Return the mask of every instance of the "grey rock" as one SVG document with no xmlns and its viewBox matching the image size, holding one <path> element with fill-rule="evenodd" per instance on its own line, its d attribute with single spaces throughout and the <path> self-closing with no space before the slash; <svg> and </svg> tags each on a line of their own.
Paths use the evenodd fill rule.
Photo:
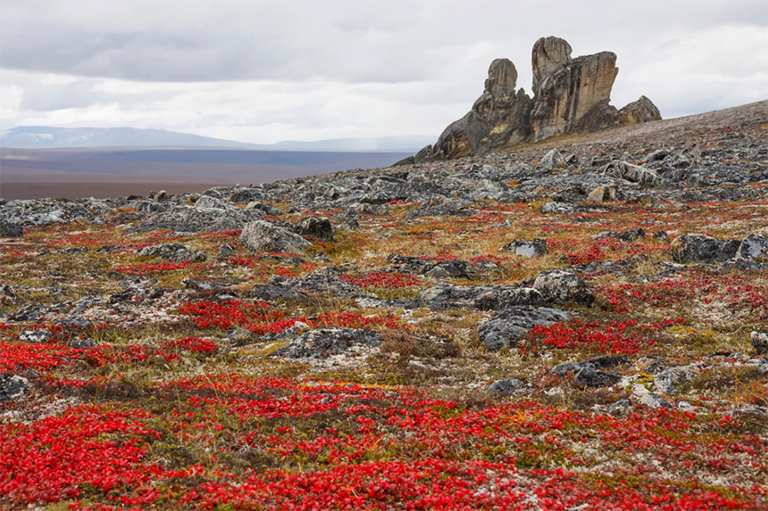
<svg viewBox="0 0 768 511">
<path fill-rule="evenodd" d="M 620 382 L 622 378 L 620 374 L 613 372 L 608 372 L 599 370 L 589 367 L 585 367 L 575 375 L 575 382 L 580 385 L 587 387 L 599 388 L 613 386 Z"/>
<path fill-rule="evenodd" d="M 768 260 L 768 236 L 757 233 L 751 233 L 741 243 L 736 254 L 737 258 L 752 260 Z"/>
<path fill-rule="evenodd" d="M 553 75 L 568 65 L 571 61 L 571 57 L 572 49 L 568 42 L 560 38 L 551 36 L 539 38 L 534 45 L 532 52 L 532 72 L 533 76 L 532 87 L 533 92 L 538 92 L 539 84 L 546 78 Z"/>
<path fill-rule="evenodd" d="M 46 342 L 53 338 L 53 335 L 49 332 L 41 330 L 35 330 L 25 329 L 19 333 L 19 340 L 25 342 L 38 344 Z"/>
<path fill-rule="evenodd" d="M 552 149 L 543 156 L 538 165 L 538 169 L 544 171 L 549 171 L 558 168 L 562 169 L 568 167 L 565 160 L 557 149 Z"/>
<path fill-rule="evenodd" d="M 608 237 L 616 239 L 620 241 L 627 242 L 633 242 L 645 238 L 645 233 L 644 229 L 640 228 L 636 228 L 631 230 L 622 232 L 612 231 L 603 232 L 593 236 L 594 239 L 599 239 Z"/>
<path fill-rule="evenodd" d="M 664 395 L 670 395 L 683 383 L 689 380 L 689 376 L 686 369 L 674 368 L 672 369 L 668 369 L 654 376 L 654 390 L 658 393 Z"/>
<path fill-rule="evenodd" d="M 768 355 L 768 332 L 764 331 L 752 331 L 750 337 L 751 343 L 758 355 Z"/>
<path fill-rule="evenodd" d="M 297 229 L 297 233 L 303 236 L 309 236 L 323 240 L 330 241 L 335 241 L 335 233 L 332 225 L 327 218 L 308 217 L 301 221 Z"/>
<path fill-rule="evenodd" d="M 226 257 L 233 256 L 238 254 L 238 251 L 234 247 L 229 244 L 223 244 L 219 247 L 218 254 L 218 255 L 222 257 Z"/>
<path fill-rule="evenodd" d="M 68 316 L 58 321 L 58 324 L 65 327 L 85 328 L 89 328 L 93 326 L 93 324 L 90 320 L 77 316 Z"/>
<path fill-rule="evenodd" d="M 500 287 L 484 294 L 477 298 L 474 303 L 475 308 L 482 310 L 503 310 L 511 307 L 520 305 L 543 306 L 546 302 L 540 292 L 533 288 L 528 287 L 512 288 L 512 289 Z"/>
<path fill-rule="evenodd" d="M 654 171 L 654 170 L 620 160 L 615 160 L 603 167 L 602 172 L 611 172 L 617 177 L 633 183 L 646 187 L 664 187 L 669 184 Z"/>
<path fill-rule="evenodd" d="M 27 392 L 30 388 L 30 384 L 28 380 L 21 376 L 8 373 L 0 373 L 0 402 L 16 398 Z"/>
<path fill-rule="evenodd" d="M 529 241 L 515 240 L 504 245 L 500 250 L 502 252 L 510 252 L 516 255 L 531 258 L 539 257 L 548 253 L 545 239 L 539 238 L 535 238 Z"/>
<path fill-rule="evenodd" d="M 736 240 L 721 240 L 700 234 L 686 234 L 676 238 L 671 244 L 670 248 L 674 261 L 681 263 L 687 263 L 698 262 L 707 263 L 715 261 L 725 261 L 735 256 L 740 246 L 740 242 Z"/>
<path fill-rule="evenodd" d="M 255 201 L 263 200 L 265 193 L 263 189 L 255 188 L 238 188 L 229 196 L 229 202 L 234 203 L 249 204 Z"/>
<path fill-rule="evenodd" d="M 364 329 L 338 328 L 324 328 L 307 332 L 286 346 L 275 351 L 272 355 L 296 359 L 316 359 L 345 353 L 352 346 L 357 345 L 369 347 L 378 347 L 384 342 L 378 332 Z"/>
<path fill-rule="evenodd" d="M 659 231 L 658 231 L 652 235 L 652 239 L 666 243 L 667 243 L 671 242 L 669 236 L 666 231 L 661 230 Z"/>
<path fill-rule="evenodd" d="M 543 307 L 519 306 L 512 306 L 502 311 L 491 319 L 479 325 L 477 331 L 481 342 L 491 351 L 496 351 L 503 348 L 515 348 L 535 326 L 547 326 L 554 323 L 566 320 L 571 317 L 572 313 L 562 310 Z"/>
<path fill-rule="evenodd" d="M 87 349 L 96 347 L 98 344 L 94 339 L 90 338 L 84 339 L 77 339 L 69 343 L 69 347 L 76 349 Z"/>
<path fill-rule="evenodd" d="M 488 387 L 487 391 L 508 395 L 514 395 L 519 390 L 526 387 L 526 382 L 518 378 L 506 378 L 497 381 Z"/>
<path fill-rule="evenodd" d="M 629 412 L 632 408 L 632 404 L 630 400 L 626 398 L 623 398 L 612 404 L 608 408 L 608 413 L 614 416 L 622 415 Z"/>
<path fill-rule="evenodd" d="M 576 274 L 561 270 L 551 270 L 553 271 L 543 272 L 538 275 L 533 286 L 543 297 L 546 301 L 560 305 L 573 304 L 584 306 L 591 306 L 595 298 L 584 280 Z"/>
<path fill-rule="evenodd" d="M 252 201 L 247 204 L 245 211 L 260 211 L 267 215 L 276 216 L 284 215 L 286 213 L 280 209 L 264 203 L 257 201 Z"/>
<path fill-rule="evenodd" d="M 228 210 L 206 209 L 201 209 L 185 206 L 173 210 L 159 213 L 152 216 L 148 219 L 135 225 L 128 230 L 125 234 L 159 230 L 169 230 L 177 232 L 194 232 L 232 230 L 241 228 L 251 218 L 236 207 Z"/>
<path fill-rule="evenodd" d="M 281 252 L 294 253 L 301 252 L 312 244 L 300 236 L 266 221 L 261 220 L 257 220 L 247 224 L 244 228 L 239 239 L 243 246 L 252 253 L 256 254 L 270 252 L 283 253 Z"/>
<path fill-rule="evenodd" d="M 4 238 L 23 237 L 23 225 L 19 223 L 16 223 L 0 221 L 0 238 Z"/>
<path fill-rule="evenodd" d="M 452 260 L 436 264 L 428 271 L 425 273 L 430 276 L 445 278 L 445 277 L 464 278 L 469 277 L 469 262 L 457 260 Z"/>
<path fill-rule="evenodd" d="M 219 199 L 212 197 L 204 195 L 198 199 L 195 203 L 195 208 L 200 209 L 218 209 L 225 210 L 232 206 Z"/>
<path fill-rule="evenodd" d="M 573 214 L 587 211 L 586 209 L 578 205 L 565 202 L 554 201 L 550 201 L 543 205 L 541 209 L 541 213 L 544 214 L 552 213 L 557 214 Z"/>
</svg>

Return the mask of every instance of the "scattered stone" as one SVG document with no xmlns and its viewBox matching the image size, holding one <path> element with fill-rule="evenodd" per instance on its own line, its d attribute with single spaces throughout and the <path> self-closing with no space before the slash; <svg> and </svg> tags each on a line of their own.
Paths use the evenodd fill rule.
<svg viewBox="0 0 768 511">
<path fill-rule="evenodd" d="M 307 332 L 286 346 L 275 351 L 274 356 L 298 359 L 310 359 L 323 358 L 344 353 L 352 346 L 356 345 L 370 347 L 378 347 L 384 342 L 379 333 L 371 330 L 346 328 L 324 328 Z"/>
<path fill-rule="evenodd" d="M 25 342 L 38 344 L 47 342 L 54 337 L 50 332 L 42 330 L 35 330 L 25 329 L 19 333 L 19 340 Z"/>
<path fill-rule="evenodd" d="M 254 254 L 258 254 L 268 252 L 277 252 L 294 253 L 301 252 L 312 244 L 300 236 L 266 221 L 261 220 L 257 220 L 247 224 L 244 228 L 239 239 L 243 246 Z"/>
<path fill-rule="evenodd" d="M 540 292 L 543 298 L 548 302 L 560 305 L 574 304 L 589 307 L 594 302 L 595 298 L 584 280 L 576 274 L 561 270 L 554 270 L 540 273 L 534 282 L 533 287 Z"/>
<path fill-rule="evenodd" d="M 617 200 L 617 191 L 615 187 L 601 185 L 596 188 L 591 192 L 587 198 L 587 202 L 597 204 L 605 202 L 611 202 Z"/>
<path fill-rule="evenodd" d="M 4 238 L 23 237 L 23 225 L 19 223 L 16 223 L 0 221 L 0 238 Z"/>
<path fill-rule="evenodd" d="M 77 316 L 69 316 L 62 319 L 58 321 L 58 324 L 64 327 L 89 328 L 93 326 L 93 324 L 90 320 Z"/>
<path fill-rule="evenodd" d="M 178 262 L 202 262 L 206 261 L 207 257 L 203 251 L 197 250 L 192 250 L 188 247 L 182 244 L 163 244 L 143 248 L 137 253 L 141 257 L 159 257 L 163 259 Z"/>
<path fill-rule="evenodd" d="M 557 149 L 552 149 L 543 156 L 538 165 L 538 169 L 542 171 L 549 171 L 558 168 L 564 169 L 567 165 L 565 160 Z"/>
<path fill-rule="evenodd" d="M 229 244 L 223 244 L 219 247 L 218 254 L 221 257 L 229 257 L 237 255 L 239 251 Z"/>
<path fill-rule="evenodd" d="M 221 200 L 207 195 L 202 195 L 195 203 L 195 208 L 200 209 L 210 209 L 225 210 L 231 207 L 227 203 Z"/>
<path fill-rule="evenodd" d="M 734 257 L 739 249 L 740 242 L 736 240 L 721 240 L 701 234 L 686 234 L 676 238 L 671 244 L 670 248 L 674 260 L 680 263 L 691 263 L 696 262 L 709 263 L 715 261 L 722 262 Z"/>
<path fill-rule="evenodd" d="M 544 307 L 520 306 L 512 306 L 500 312 L 490 320 L 478 325 L 477 330 L 481 342 L 491 351 L 496 351 L 503 348 L 515 348 L 535 326 L 547 326 L 551 324 L 569 319 L 573 313 L 566 311 Z"/>
<path fill-rule="evenodd" d="M 519 390 L 526 387 L 526 382 L 518 378 L 507 378 L 496 381 L 486 389 L 490 392 L 494 392 L 507 395 L 514 395 Z"/>
<path fill-rule="evenodd" d="M 267 301 L 274 300 L 280 298 L 296 298 L 304 296 L 303 294 L 294 289 L 291 285 L 294 281 L 281 276 L 274 276 L 264 285 L 257 284 L 253 286 L 249 292 L 249 296 L 256 299 Z"/>
<path fill-rule="evenodd" d="M 543 205 L 541 209 L 541 213 L 544 214 L 554 213 L 555 214 L 573 214 L 578 213 L 585 212 L 585 208 L 575 204 L 565 202 L 555 201 L 550 201 Z"/>
<path fill-rule="evenodd" d="M 26 392 L 30 389 L 30 382 L 25 378 L 18 375 L 7 373 L 0 373 L 0 402 L 12 399 L 18 397 Z"/>
<path fill-rule="evenodd" d="M 518 288 L 497 288 L 478 297 L 474 303 L 475 308 L 482 310 L 503 310 L 511 307 L 520 305 L 543 306 L 546 302 L 540 292 L 534 288 L 526 287 Z"/>
<path fill-rule="evenodd" d="M 768 331 L 752 331 L 750 337 L 751 343 L 758 355 L 768 355 Z"/>
<path fill-rule="evenodd" d="M 670 241 L 669 235 L 668 235 L 666 231 L 660 230 L 653 234 L 652 239 L 663 242 L 664 243 L 669 243 Z"/>
<path fill-rule="evenodd" d="M 614 416 L 622 415 L 629 412 L 632 408 L 632 404 L 630 400 L 626 398 L 623 398 L 608 407 L 608 413 Z"/>
<path fill-rule="evenodd" d="M 309 236 L 323 240 L 330 241 L 335 241 L 335 235 L 333 227 L 329 220 L 325 218 L 310 217 L 303 220 L 298 226 L 297 233 L 303 236 Z"/>
<path fill-rule="evenodd" d="M 539 238 L 535 238 L 529 241 L 515 240 L 506 244 L 500 248 L 499 252 L 511 252 L 516 255 L 531 258 L 539 257 L 548 253 L 546 242 L 546 239 Z"/>
<path fill-rule="evenodd" d="M 612 171 L 616 177 L 635 183 L 645 187 L 662 187 L 666 185 L 666 181 L 659 176 L 656 171 L 637 165 L 632 164 L 620 160 L 616 160 L 603 167 L 602 172 L 606 173 Z"/>
<path fill-rule="evenodd" d="M 640 228 L 636 228 L 631 230 L 622 232 L 610 231 L 602 232 L 596 235 L 592 236 L 593 239 L 599 239 L 608 237 L 616 239 L 623 242 L 633 242 L 645 238 L 645 233 L 644 229 Z"/>
<path fill-rule="evenodd" d="M 595 369 L 591 367 L 584 367 L 583 369 L 576 373 L 575 380 L 576 383 L 584 387 L 591 387 L 596 388 L 609 387 L 618 384 L 622 378 L 620 374 L 615 372 L 608 372 Z"/>
</svg>

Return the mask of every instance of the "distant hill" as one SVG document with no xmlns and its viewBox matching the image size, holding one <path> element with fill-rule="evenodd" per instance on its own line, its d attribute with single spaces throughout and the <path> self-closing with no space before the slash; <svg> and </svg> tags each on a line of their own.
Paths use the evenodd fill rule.
<svg viewBox="0 0 768 511">
<path fill-rule="evenodd" d="M 142 148 L 203 148 L 280 151 L 386 152 L 414 152 L 433 141 L 434 137 L 428 136 L 399 136 L 337 139 L 316 141 L 286 141 L 273 144 L 254 144 L 181 133 L 159 129 L 143 129 L 126 127 L 112 128 L 66 128 L 35 126 L 22 126 L 0 132 L 0 147 L 9 148 L 32 149 L 113 148 L 127 147 Z"/>
</svg>

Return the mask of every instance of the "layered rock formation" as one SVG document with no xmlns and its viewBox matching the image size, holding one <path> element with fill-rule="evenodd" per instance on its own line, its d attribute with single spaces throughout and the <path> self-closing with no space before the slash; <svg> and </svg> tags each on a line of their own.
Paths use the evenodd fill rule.
<svg viewBox="0 0 768 511">
<path fill-rule="evenodd" d="M 527 141 L 536 142 L 566 133 L 592 132 L 619 126 L 636 124 L 661 119 L 658 109 L 647 97 L 643 96 L 619 110 L 610 104 L 610 94 L 618 72 L 616 65 L 617 56 L 611 52 L 601 52 L 596 54 L 571 58 L 572 47 L 565 40 L 555 37 L 546 37 L 538 40 L 532 49 L 533 99 L 528 96 L 522 88 L 515 92 L 517 71 L 513 63 L 507 59 L 496 59 L 491 64 L 483 93 L 464 117 L 448 126 L 440 136 L 436 144 L 422 149 L 415 157 L 416 161 L 459 158 L 464 156 L 483 154 Z"/>
</svg>

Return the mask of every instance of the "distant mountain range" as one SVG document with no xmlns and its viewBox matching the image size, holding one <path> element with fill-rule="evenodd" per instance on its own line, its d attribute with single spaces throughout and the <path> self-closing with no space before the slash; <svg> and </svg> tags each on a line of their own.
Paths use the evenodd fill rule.
<svg viewBox="0 0 768 511">
<path fill-rule="evenodd" d="M 124 127 L 116 128 L 65 128 L 34 126 L 23 126 L 0 131 L 0 147 L 32 149 L 69 148 L 119 148 L 124 147 L 205 149 L 203 148 L 254 150 L 297 151 L 376 152 L 415 152 L 436 139 L 431 136 L 399 136 L 337 139 L 316 141 L 286 141 L 273 144 L 253 144 L 200 136 L 158 129 L 144 129 Z"/>
</svg>

